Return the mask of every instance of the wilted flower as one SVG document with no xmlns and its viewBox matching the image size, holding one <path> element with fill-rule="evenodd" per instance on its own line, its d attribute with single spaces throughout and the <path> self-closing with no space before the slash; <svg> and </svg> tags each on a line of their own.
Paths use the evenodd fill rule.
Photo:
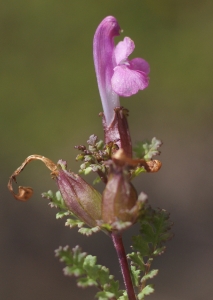
<svg viewBox="0 0 213 300">
<path fill-rule="evenodd" d="M 80 176 L 74 173 L 66 171 L 66 162 L 61 160 L 60 159 L 57 165 L 49 159 L 43 156 L 39 155 L 32 155 L 27 157 L 20 167 L 14 172 L 10 178 L 8 185 L 9 190 L 17 200 L 22 201 L 26 201 L 30 199 L 33 193 L 33 188 L 20 186 L 18 194 L 15 194 L 13 190 L 12 183 L 14 180 L 16 183 L 16 178 L 29 162 L 33 160 L 40 160 L 52 171 L 51 175 L 56 181 L 64 201 L 68 209 L 81 220 L 85 223 L 91 227 L 97 226 L 96 221 L 101 219 L 101 194 L 97 191 L 90 185 L 83 180 Z"/>
</svg>

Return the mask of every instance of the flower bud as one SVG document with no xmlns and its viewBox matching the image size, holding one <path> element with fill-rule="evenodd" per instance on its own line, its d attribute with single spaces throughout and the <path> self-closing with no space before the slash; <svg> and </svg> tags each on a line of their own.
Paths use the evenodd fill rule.
<svg viewBox="0 0 213 300">
<path fill-rule="evenodd" d="M 128 110 L 122 107 L 116 107 L 114 110 L 115 114 L 113 119 L 110 125 L 108 127 L 107 125 L 104 114 L 102 114 L 102 122 L 104 130 L 105 139 L 105 143 L 108 143 L 112 141 L 115 141 L 119 148 L 119 149 L 123 149 L 123 150 L 128 157 L 132 157 L 132 145 L 131 140 L 130 133 L 127 120 L 128 114 Z"/>
<path fill-rule="evenodd" d="M 138 210 L 133 209 L 137 206 L 137 192 L 133 186 L 128 180 L 122 169 L 114 167 L 109 177 L 108 182 L 105 189 L 103 193 L 102 208 L 102 220 L 106 223 L 111 224 L 116 221 L 120 220 L 124 222 L 134 222 L 138 215 Z"/>
<path fill-rule="evenodd" d="M 83 180 L 79 175 L 73 173 L 66 170 L 66 162 L 59 159 L 58 164 L 58 173 L 56 179 L 59 189 L 68 209 L 76 215 L 80 219 L 84 222 L 91 227 L 97 226 L 96 221 L 101 219 L 101 194 L 97 191 L 90 185 Z"/>
</svg>

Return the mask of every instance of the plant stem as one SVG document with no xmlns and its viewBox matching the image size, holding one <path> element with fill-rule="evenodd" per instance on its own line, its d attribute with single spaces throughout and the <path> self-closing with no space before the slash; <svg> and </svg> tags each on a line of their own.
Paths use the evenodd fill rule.
<svg viewBox="0 0 213 300">
<path fill-rule="evenodd" d="M 116 250 L 119 262 L 123 277 L 124 282 L 129 300 L 136 300 L 135 294 L 131 278 L 128 264 L 125 251 L 123 244 L 122 237 L 120 233 L 112 233 L 111 235 L 114 246 Z"/>
</svg>

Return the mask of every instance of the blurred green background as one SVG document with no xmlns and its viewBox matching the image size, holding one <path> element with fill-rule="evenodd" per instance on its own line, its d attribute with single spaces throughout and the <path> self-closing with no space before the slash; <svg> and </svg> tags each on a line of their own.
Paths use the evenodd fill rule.
<svg viewBox="0 0 213 300">
<path fill-rule="evenodd" d="M 40 194 L 50 189 L 56 190 L 55 183 L 50 179 L 49 172 L 39 161 L 31 163 L 18 179 L 18 184 L 33 187 L 35 192 L 33 198 L 28 203 L 20 203 L 12 198 L 6 187 L 8 178 L 29 154 L 41 154 L 55 161 L 62 158 L 75 173 L 78 169 L 78 164 L 75 160 L 76 152 L 73 145 L 84 144 L 89 136 L 94 133 L 103 138 L 101 119 L 97 116 L 102 109 L 95 77 L 92 55 L 92 42 L 94 33 L 101 20 L 108 15 L 115 15 L 124 31 L 121 37 L 128 36 L 135 40 L 136 48 L 132 57 L 144 57 L 150 64 L 151 68 L 149 88 L 130 98 L 121 99 L 121 104 L 130 110 L 129 124 L 133 142 L 156 136 L 164 142 L 160 159 L 164 165 L 158 174 L 144 174 L 135 180 L 136 190 L 148 193 L 150 205 L 168 210 L 175 224 L 173 230 L 176 236 L 168 245 L 166 253 L 157 259 L 154 266 L 161 270 L 155 280 L 156 292 L 147 299 L 169 300 L 210 299 L 213 292 L 212 278 L 213 274 L 213 204 L 213 155 L 213 138 L 212 134 L 213 120 L 213 86 L 212 81 L 213 59 L 213 2 L 209 0 L 160 0 L 110 1 L 54 0 L 0 0 L 0 103 L 1 161 L 0 260 L 0 300 L 19 300 L 94 299 L 94 289 L 81 290 L 76 288 L 75 279 L 62 276 L 62 265 L 54 256 L 54 249 L 68 244 L 72 247 L 78 244 L 86 251 L 94 255 L 100 254 L 98 262 L 110 267 L 111 272 L 121 279 L 116 256 L 110 240 L 101 232 L 87 239 L 64 226 L 64 220 L 55 220 L 56 210 L 50 208 Z M 124 234 L 127 252 L 131 251 L 129 247 L 131 235 L 137 232 L 135 227 Z"/>
</svg>

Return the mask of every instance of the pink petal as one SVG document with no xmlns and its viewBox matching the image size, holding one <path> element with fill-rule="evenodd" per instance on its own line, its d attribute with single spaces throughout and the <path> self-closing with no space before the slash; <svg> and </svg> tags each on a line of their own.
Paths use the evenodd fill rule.
<svg viewBox="0 0 213 300">
<path fill-rule="evenodd" d="M 125 37 L 123 41 L 119 42 L 115 48 L 114 52 L 115 58 L 117 65 L 118 65 L 124 61 L 126 61 L 128 57 L 133 51 L 135 47 L 134 43 L 129 37 Z"/>
<path fill-rule="evenodd" d="M 111 79 L 113 75 L 113 70 L 116 65 L 114 57 L 114 37 L 120 35 L 120 27 L 116 19 L 112 16 L 108 16 L 101 22 L 96 30 L 94 37 L 93 44 L 93 52 L 95 69 L 97 78 L 99 91 L 106 120 L 107 125 L 110 125 L 114 117 L 114 108 L 121 105 L 120 104 L 118 95 L 113 92 L 111 85 Z"/>
<path fill-rule="evenodd" d="M 150 66 L 149 66 L 148 62 L 141 58 L 135 58 L 129 61 L 130 69 L 134 70 L 138 70 L 143 72 L 147 74 L 149 74 L 150 70 Z"/>
<path fill-rule="evenodd" d="M 117 66 L 114 70 L 114 74 L 113 74 L 111 82 L 114 92 L 121 96 L 126 97 L 128 97 L 132 95 L 137 93 L 139 90 L 143 90 L 147 87 L 149 82 L 149 78 L 147 77 L 146 73 L 129 69 L 127 66 L 123 65 L 121 66 Z"/>
</svg>

